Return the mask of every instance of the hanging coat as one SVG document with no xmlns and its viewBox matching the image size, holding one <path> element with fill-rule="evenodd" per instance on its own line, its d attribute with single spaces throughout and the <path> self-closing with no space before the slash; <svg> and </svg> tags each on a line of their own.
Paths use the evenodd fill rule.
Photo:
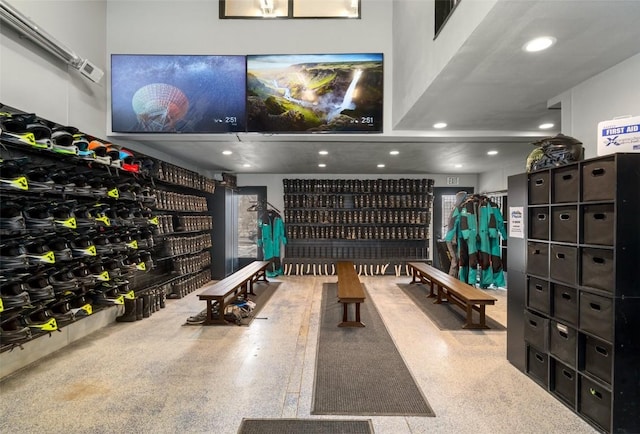
<svg viewBox="0 0 640 434">
<path fill-rule="evenodd" d="M 281 244 L 286 245 L 287 241 L 285 234 L 284 224 L 282 218 L 276 213 L 269 212 L 259 221 L 258 225 L 261 235 L 258 241 L 258 246 L 262 248 L 264 261 L 274 258 L 280 258 Z"/>
</svg>

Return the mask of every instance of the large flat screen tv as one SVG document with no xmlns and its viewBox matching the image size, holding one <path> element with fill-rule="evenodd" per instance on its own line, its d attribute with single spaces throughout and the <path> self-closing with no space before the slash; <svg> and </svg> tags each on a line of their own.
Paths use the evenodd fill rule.
<svg viewBox="0 0 640 434">
<path fill-rule="evenodd" d="M 113 54 L 111 58 L 111 89 L 112 131 L 123 133 L 208 133 L 241 132 L 246 130 L 245 112 L 246 70 L 246 56 L 192 55 L 147 55 Z"/>
<path fill-rule="evenodd" d="M 269 55 L 247 55 L 247 131 L 252 132 L 275 133 L 382 133 L 383 118 L 383 54 L 372 54 Z"/>
</svg>

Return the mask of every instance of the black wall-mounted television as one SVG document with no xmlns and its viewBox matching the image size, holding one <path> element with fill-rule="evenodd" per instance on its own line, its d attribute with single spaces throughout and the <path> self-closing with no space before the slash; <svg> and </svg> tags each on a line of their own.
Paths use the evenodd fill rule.
<svg viewBox="0 0 640 434">
<path fill-rule="evenodd" d="M 122 133 L 209 133 L 242 132 L 246 130 L 245 108 L 246 74 L 246 56 L 224 55 L 149 55 L 112 54 L 111 59 L 111 101 L 112 131 Z"/>
<path fill-rule="evenodd" d="M 267 133 L 381 133 L 383 126 L 383 53 L 370 54 L 266 55 L 247 55 L 247 131 Z"/>
</svg>

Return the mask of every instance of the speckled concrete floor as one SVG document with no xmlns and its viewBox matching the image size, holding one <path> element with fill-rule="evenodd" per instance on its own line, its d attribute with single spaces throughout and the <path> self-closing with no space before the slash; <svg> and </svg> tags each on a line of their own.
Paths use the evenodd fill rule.
<svg viewBox="0 0 640 434">
<path fill-rule="evenodd" d="M 236 433 L 242 418 L 362 418 L 355 416 L 310 416 L 322 283 L 336 281 L 335 277 L 289 277 L 279 278 L 282 284 L 250 327 L 183 326 L 186 318 L 200 311 L 205 305 L 197 299 L 197 291 L 180 300 L 167 300 L 167 307 L 144 320 L 132 323 L 114 323 L 6 378 L 0 384 L 0 432 L 11 433 L 65 432 L 70 433 Z M 391 335 L 437 417 L 362 417 L 372 419 L 376 434 L 437 433 L 511 434 L 516 433 L 592 433 L 596 431 L 506 361 L 506 333 L 497 331 L 440 331 L 395 285 L 410 281 L 405 277 L 362 277 Z M 497 305 L 488 308 L 488 314 L 503 324 L 506 320 L 506 291 L 492 291 L 499 299 Z"/>
</svg>

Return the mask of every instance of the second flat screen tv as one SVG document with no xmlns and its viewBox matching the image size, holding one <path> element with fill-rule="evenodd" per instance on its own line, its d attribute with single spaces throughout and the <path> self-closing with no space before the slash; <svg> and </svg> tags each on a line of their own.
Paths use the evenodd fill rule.
<svg viewBox="0 0 640 434">
<path fill-rule="evenodd" d="M 251 132 L 276 133 L 382 133 L 383 109 L 383 54 L 368 54 L 274 55 L 247 55 L 247 130 Z"/>
<path fill-rule="evenodd" d="M 183 55 L 146 55 L 112 54 L 111 62 L 112 131 L 124 133 L 208 133 L 241 132 L 246 130 L 245 114 L 246 68 L 245 56 Z"/>
</svg>

